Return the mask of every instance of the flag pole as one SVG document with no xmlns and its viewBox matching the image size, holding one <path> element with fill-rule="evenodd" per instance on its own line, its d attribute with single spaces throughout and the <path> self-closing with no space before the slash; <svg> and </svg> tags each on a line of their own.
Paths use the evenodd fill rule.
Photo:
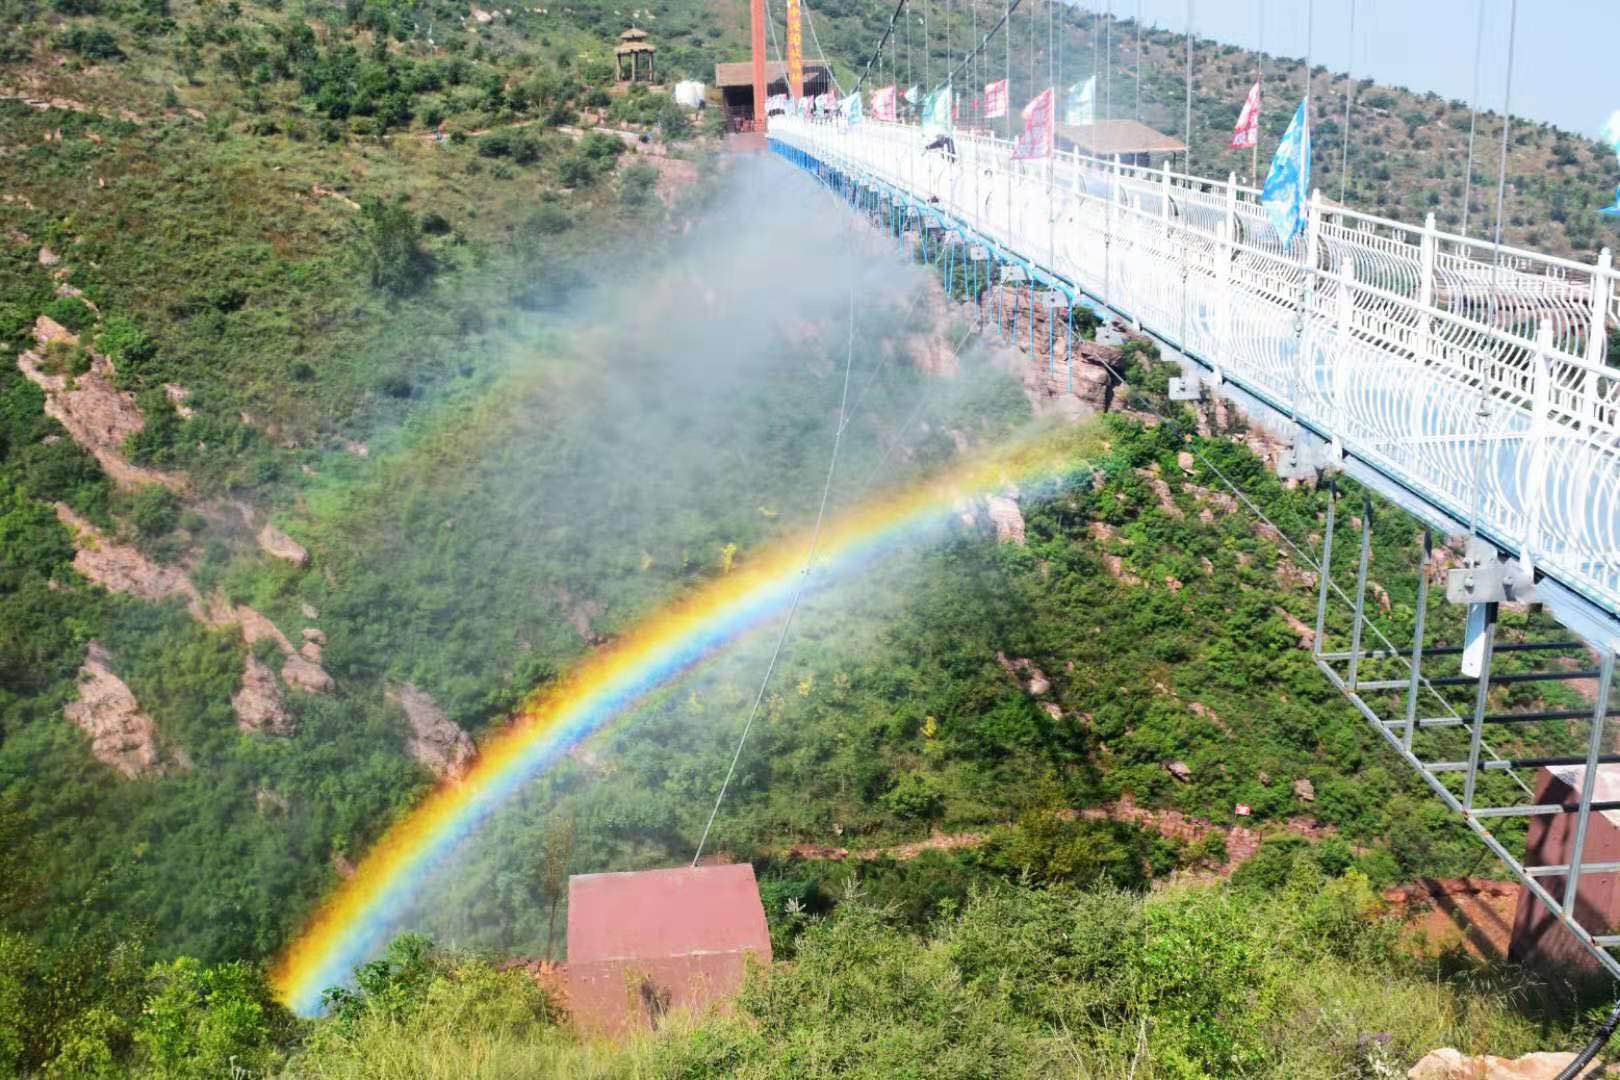
<svg viewBox="0 0 1620 1080">
<path fill-rule="evenodd" d="M 1257 86 L 1261 86 L 1263 82 L 1263 64 L 1264 21 L 1265 4 L 1264 0 L 1258 0 L 1259 27 L 1257 45 Z M 1251 183 L 1258 185 L 1258 136 L 1251 147 Z M 1264 92 L 1262 87 L 1260 99 L 1262 106 L 1260 112 L 1263 113 Z"/>
</svg>

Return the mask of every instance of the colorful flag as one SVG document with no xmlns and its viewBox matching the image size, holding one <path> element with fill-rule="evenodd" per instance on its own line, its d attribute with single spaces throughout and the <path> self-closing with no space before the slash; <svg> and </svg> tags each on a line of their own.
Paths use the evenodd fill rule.
<svg viewBox="0 0 1620 1080">
<path fill-rule="evenodd" d="M 1311 145 L 1306 103 L 1302 101 L 1286 131 L 1277 150 L 1262 192 L 1261 202 L 1276 230 L 1282 244 L 1287 245 L 1304 229 L 1310 180 Z"/>
<path fill-rule="evenodd" d="M 1066 122 L 1071 125 L 1091 125 L 1095 123 L 1095 75 L 1072 85 L 1067 92 L 1066 111 Z"/>
<path fill-rule="evenodd" d="M 1616 152 L 1617 158 L 1620 158 L 1620 110 L 1616 110 L 1607 120 L 1601 132 L 1602 139 Z M 1620 185 L 1617 185 L 1614 206 L 1603 208 L 1599 211 L 1602 215 L 1612 217 L 1620 217 Z"/>
<path fill-rule="evenodd" d="M 1049 157 L 1053 153 L 1055 92 L 1050 87 L 1030 101 L 1022 111 L 1025 126 L 1023 134 L 1016 141 L 1012 155 L 1014 159 L 1033 159 Z"/>
<path fill-rule="evenodd" d="M 1257 146 L 1259 130 L 1259 120 L 1261 104 L 1261 82 L 1257 81 L 1250 90 L 1240 112 L 1230 144 L 1231 149 L 1245 149 Z"/>
<path fill-rule="evenodd" d="M 896 86 L 892 85 L 874 91 L 871 102 L 871 114 L 876 120 L 895 121 L 897 116 Z"/>
<path fill-rule="evenodd" d="M 841 103 L 841 110 L 847 123 L 852 125 L 860 122 L 862 118 L 862 101 L 860 92 L 856 91 L 847 96 Z"/>
<path fill-rule="evenodd" d="M 831 92 L 826 92 L 816 97 L 816 106 L 822 113 L 829 114 L 835 110 L 836 106 L 836 100 L 834 96 Z"/>
<path fill-rule="evenodd" d="M 913 85 L 906 90 L 903 95 L 903 99 L 907 104 L 916 105 L 920 99 L 921 93 L 919 86 Z"/>
<path fill-rule="evenodd" d="M 926 134 L 946 134 L 952 129 L 950 103 L 953 96 L 949 84 L 931 93 L 923 100 L 921 127 Z"/>
<path fill-rule="evenodd" d="M 984 88 L 985 109 L 984 114 L 985 119 L 992 119 L 1006 116 L 1008 111 L 1008 80 L 1004 79 L 986 84 Z"/>
</svg>

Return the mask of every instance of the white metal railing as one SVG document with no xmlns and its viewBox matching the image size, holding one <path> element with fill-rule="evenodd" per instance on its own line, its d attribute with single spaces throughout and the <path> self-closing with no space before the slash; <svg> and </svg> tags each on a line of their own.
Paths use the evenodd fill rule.
<svg viewBox="0 0 1620 1080">
<path fill-rule="evenodd" d="M 1620 281 L 1606 249 L 1594 266 L 1439 231 L 1431 214 L 1422 227 L 1386 220 L 1312 199 L 1304 233 L 1282 246 L 1251 187 L 1062 152 L 1044 161 L 1013 162 L 1009 140 L 963 133 L 954 140 L 954 156 L 925 148 L 927 140 L 915 126 L 872 121 L 853 125 L 775 116 L 768 134 L 837 168 L 896 188 L 1140 322 L 1147 330 L 1216 366 L 1220 374 L 1330 436 L 1335 443 L 1412 489 L 1450 517 L 1478 527 L 1497 542 L 1614 614 L 1620 614 L 1620 370 L 1605 365 L 1608 327 L 1620 324 Z"/>
</svg>

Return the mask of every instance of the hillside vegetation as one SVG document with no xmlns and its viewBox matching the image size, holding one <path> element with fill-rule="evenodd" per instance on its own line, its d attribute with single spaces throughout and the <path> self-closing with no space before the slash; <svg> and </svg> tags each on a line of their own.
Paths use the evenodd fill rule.
<svg viewBox="0 0 1620 1080">
<path fill-rule="evenodd" d="M 323 1022 L 296 1022 L 268 997 L 262 969 L 383 830 L 461 766 L 530 693 L 668 602 L 748 561 L 814 520 L 848 363 L 857 415 L 843 435 L 831 514 L 901 489 L 1032 426 L 1013 351 L 969 336 L 971 316 L 943 301 L 933 268 L 909 264 L 778 162 L 723 155 L 712 116 L 677 109 L 663 89 L 613 85 L 610 43 L 631 18 L 653 31 L 662 74 L 706 76 L 742 42 L 742 6 L 681 0 L 630 13 L 599 2 L 495 12 L 440 3 L 0 0 L 0 1076 L 389 1076 L 894 1074 L 933 1060 L 949 1075 L 1374 1075 L 1440 1043 L 1506 1054 L 1569 1038 L 1571 1011 L 1536 1012 L 1537 987 L 1518 972 L 1400 944 L 1376 890 L 1420 875 L 1469 873 L 1480 854 L 1319 677 L 1298 627 L 1314 604 L 1313 577 L 1238 505 L 1196 449 L 1302 545 L 1318 541 L 1329 491 L 1277 483 L 1247 432 L 1166 400 L 1167 367 L 1141 342 L 1125 347 L 1113 414 L 1059 434 L 1073 462 L 1059 487 L 1022 496 L 1023 542 L 999 542 L 983 508 L 814 595 L 784 659 L 715 834 L 715 850 L 756 864 L 782 966 L 755 979 L 735 1016 L 696 1018 L 614 1048 L 580 1038 L 546 987 L 503 967 L 509 955 L 556 957 L 561 877 L 688 860 L 772 642 L 754 634 L 652 695 L 534 782 L 461 851 L 452 883 L 424 898 L 412 924 L 454 947 L 407 936 Z M 1353 199 L 1413 218 L 1456 178 L 1418 176 L 1457 135 L 1455 107 L 1369 87 Z M 1510 239 L 1580 253 L 1601 163 L 1587 142 L 1527 125 L 1510 208 Z M 1378 507 L 1378 624 L 1399 641 L 1415 618 L 1415 524 Z M 1197 168 L 1237 168 L 1220 156 L 1246 58 L 1201 41 Z M 816 9 L 822 40 L 843 72 L 861 63 L 887 15 L 851 3 Z M 1492 708 L 1579 705 L 1572 690 L 1513 687 Z M 1159 63 L 1151 118 L 1174 131 L 1173 70 Z M 1519 746 L 1567 747 L 1564 723 L 1516 728 Z M 1065 57 L 1089 56 L 1088 22 L 1066 9 Z M 965 840 L 911 859 L 887 854 L 938 834 Z M 1506 641 L 1549 632 L 1522 612 L 1503 618 Z M 1192 840 L 1151 827 L 1171 812 L 1201 821 Z M 1446 634 L 1456 617 L 1436 595 L 1428 624 Z M 1352 576 L 1353 546 L 1339 546 L 1334 573 Z"/>
</svg>

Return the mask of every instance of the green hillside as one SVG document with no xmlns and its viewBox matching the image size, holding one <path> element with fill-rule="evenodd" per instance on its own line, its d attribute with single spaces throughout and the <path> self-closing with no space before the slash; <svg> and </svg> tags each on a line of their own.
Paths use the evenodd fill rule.
<svg viewBox="0 0 1620 1080">
<path fill-rule="evenodd" d="M 1302 543 L 1320 530 L 1328 492 L 1278 484 L 1239 423 L 1227 431 L 1166 398 L 1167 367 L 1139 343 L 1125 348 L 1112 416 L 1043 429 L 1002 356 L 936 282 L 776 160 L 730 155 L 707 113 L 612 79 L 611 43 L 630 21 L 648 27 L 670 80 L 742 55 L 742 4 L 467 8 L 445 3 L 0 1 L 0 1076 L 892 1075 L 930 1059 L 947 1075 L 1374 1075 L 1444 1043 L 1505 1054 L 1573 1041 L 1574 1009 L 1542 1006 L 1522 972 L 1407 942 L 1377 892 L 1417 876 L 1474 872 L 1479 854 L 1317 675 L 1294 621 L 1312 612 L 1313 581 L 1187 452 L 1197 448 Z M 1017 434 L 1043 430 L 1073 460 L 1063 485 L 1022 499 L 1023 543 L 999 543 L 983 509 L 811 598 L 714 834 L 717 850 L 757 866 L 782 966 L 753 982 L 736 1016 L 686 1019 L 656 1037 L 609 1046 L 580 1039 L 544 986 L 503 968 L 505 956 L 560 956 L 548 860 L 573 873 L 688 860 L 772 643 L 758 632 L 670 683 L 536 779 L 460 851 L 454 879 L 411 914 L 446 946 L 407 937 L 327 1021 L 297 1022 L 268 999 L 262 970 L 382 831 L 507 722 L 525 697 L 665 605 L 755 559 L 814 521 L 848 362 L 857 415 L 842 436 L 831 514 L 920 482 Z M 1453 166 L 1458 110 L 1385 87 L 1363 91 L 1351 202 L 1401 217 L 1452 212 Z M 1591 213 L 1611 167 L 1587 141 L 1527 124 L 1514 163 L 1509 239 L 1587 257 L 1604 239 Z M 1250 58 L 1199 42 L 1195 168 L 1217 171 Z M 1410 633 L 1416 527 L 1391 509 L 1377 517 L 1382 626 Z M 874 4 L 817 7 L 817 31 L 842 77 L 858 69 L 888 16 Z M 1143 118 L 1175 131 L 1178 39 L 1155 33 Z M 1090 51 L 1088 20 L 1066 10 L 1065 72 Z M 1524 746 L 1565 746 L 1569 731 L 1555 722 L 1515 732 Z M 935 14 L 958 55 L 972 16 Z M 1546 633 L 1532 615 L 1511 615 L 1509 641 Z M 1337 140 L 1318 126 L 1319 169 L 1336 168 Z M 1500 705 L 1576 704 L 1515 688 Z M 952 380 L 920 370 L 942 356 L 962 369 Z M 1156 825 L 1198 819 L 1192 839 Z M 1094 935 L 1118 927 L 1118 956 Z M 1429 625 L 1455 618 L 1437 597 Z"/>
</svg>

